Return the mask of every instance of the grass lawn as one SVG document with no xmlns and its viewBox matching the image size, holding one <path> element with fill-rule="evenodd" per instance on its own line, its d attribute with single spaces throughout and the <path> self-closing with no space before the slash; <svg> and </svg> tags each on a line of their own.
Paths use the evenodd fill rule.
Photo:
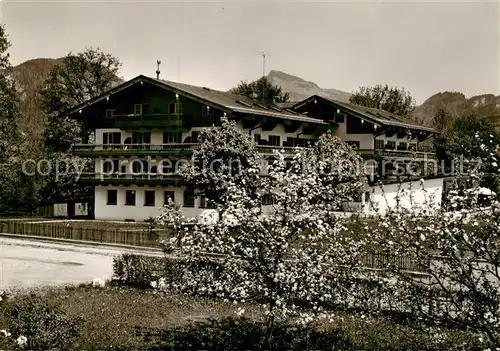
<svg viewBox="0 0 500 351">
<path fill-rule="evenodd" d="M 87 285 L 83 285 L 76 287 L 54 288 L 48 288 L 37 291 L 43 301 L 61 306 L 68 316 L 82 318 L 80 344 L 76 349 L 89 349 L 91 345 L 101 348 L 124 346 L 137 350 L 145 347 L 145 340 L 137 330 L 148 331 L 160 331 L 190 323 L 202 321 L 209 318 L 234 317 L 239 305 L 228 302 L 178 295 L 169 295 L 151 290 L 145 290 L 123 287 L 115 287 L 97 288 Z M 258 306 L 245 306 L 248 318 L 257 319 L 263 314 Z M 7 319 L 6 314 L 0 314 L 0 329 L 6 329 Z"/>
<path fill-rule="evenodd" d="M 51 289 L 40 291 L 40 300 L 60 306 L 68 317 L 81 317 L 79 327 L 80 335 L 74 345 L 74 349 L 85 350 L 146 350 L 161 332 L 172 328 L 203 321 L 209 318 L 219 319 L 225 317 L 236 317 L 236 311 L 242 306 L 245 310 L 245 317 L 253 321 L 262 321 L 263 311 L 260 306 L 248 304 L 244 305 L 204 298 L 169 294 L 147 290 L 111 286 L 103 288 L 96 288 L 86 285 L 85 286 Z M 428 333 L 417 330 L 410 327 L 397 324 L 381 318 L 373 319 L 354 314 L 341 313 L 331 321 L 318 325 L 318 329 L 334 328 L 354 345 L 356 350 L 408 350 L 413 344 L 426 345 L 430 342 Z M 470 340 L 467 335 L 457 332 L 448 332 L 458 345 Z M 0 312 L 0 329 L 8 329 L 8 320 L 6 309 L 2 308 Z M 447 346 L 447 350 L 456 349 Z M 474 348 L 456 348 L 465 350 Z"/>
</svg>

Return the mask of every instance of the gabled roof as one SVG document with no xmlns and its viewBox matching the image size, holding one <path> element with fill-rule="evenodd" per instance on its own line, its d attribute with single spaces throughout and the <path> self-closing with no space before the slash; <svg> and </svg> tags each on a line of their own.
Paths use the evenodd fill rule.
<svg viewBox="0 0 500 351">
<path fill-rule="evenodd" d="M 294 105 L 294 109 L 309 103 L 314 100 L 319 100 L 321 99 L 341 109 L 348 110 L 353 114 L 365 119 L 375 124 L 385 126 L 390 126 L 407 128 L 415 130 L 419 130 L 434 133 L 438 133 L 435 129 L 428 127 L 415 124 L 407 121 L 402 117 L 380 109 L 370 108 L 358 105 L 342 102 L 317 95 L 314 95 Z"/>
<path fill-rule="evenodd" d="M 137 77 L 113 88 L 97 97 L 77 106 L 70 110 L 68 114 L 72 114 L 88 106 L 98 102 L 106 98 L 111 94 L 117 93 L 135 84 L 143 82 L 152 84 L 183 96 L 197 100 L 207 104 L 216 106 L 226 111 L 231 112 L 250 114 L 297 121 L 306 123 L 323 124 L 330 124 L 319 119 L 308 117 L 289 109 L 276 106 L 265 106 L 258 102 L 244 96 L 212 89 L 205 87 L 196 86 L 175 82 L 152 78 L 141 75 Z"/>
</svg>

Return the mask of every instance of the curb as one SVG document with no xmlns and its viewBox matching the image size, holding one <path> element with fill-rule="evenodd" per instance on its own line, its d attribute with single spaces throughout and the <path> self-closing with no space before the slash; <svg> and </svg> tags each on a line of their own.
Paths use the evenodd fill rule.
<svg viewBox="0 0 500 351">
<path fill-rule="evenodd" d="M 122 244 L 100 242 L 79 240 L 69 239 L 53 238 L 49 237 L 37 236 L 18 234 L 4 233 L 0 233 L 0 238 L 8 238 L 25 240 L 41 242 L 49 243 L 66 244 L 70 244 L 80 246 L 108 248 L 113 248 L 134 250 L 152 253 L 154 254 L 164 252 L 159 248 L 137 246 Z"/>
</svg>

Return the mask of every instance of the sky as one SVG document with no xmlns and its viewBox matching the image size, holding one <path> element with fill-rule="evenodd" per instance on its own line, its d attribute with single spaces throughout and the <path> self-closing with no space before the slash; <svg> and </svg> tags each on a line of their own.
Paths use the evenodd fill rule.
<svg viewBox="0 0 500 351">
<path fill-rule="evenodd" d="M 270 69 L 280 70 L 316 83 L 323 88 L 333 88 L 351 92 L 361 86 L 381 84 L 403 87 L 421 103 L 430 96 L 440 91 L 460 91 L 468 97 L 487 93 L 500 94 L 500 1 L 440 1 L 391 1 L 352 2 L 329 1 L 186 1 L 182 2 L 164 1 L 44 1 L 0 0 L 0 20 L 5 26 L 12 44 L 10 51 L 12 64 L 16 65 L 30 59 L 44 57 L 56 58 L 91 47 L 97 47 L 118 57 L 123 63 L 121 74 L 123 78 L 130 79 L 140 74 L 155 76 L 156 60 L 161 60 L 161 78 L 223 90 L 227 90 L 244 80 L 253 80 L 262 76 L 263 66 L 262 52 L 266 53 L 266 74 Z"/>
</svg>

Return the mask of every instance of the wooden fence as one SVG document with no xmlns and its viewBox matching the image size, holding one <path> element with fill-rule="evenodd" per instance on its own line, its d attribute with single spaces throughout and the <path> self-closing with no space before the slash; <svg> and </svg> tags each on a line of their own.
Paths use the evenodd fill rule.
<svg viewBox="0 0 500 351">
<path fill-rule="evenodd" d="M 38 223 L 14 221 L 2 221 L 0 224 L 0 232 L 5 233 L 32 236 L 61 239 L 65 239 L 127 245 L 150 247 L 159 247 L 158 241 L 169 238 L 169 230 L 150 230 L 147 228 L 129 229 L 119 228 L 99 228 L 72 226 L 65 223 Z"/>
<path fill-rule="evenodd" d="M 164 240 L 169 240 L 172 236 L 172 231 L 168 229 L 155 229 L 151 230 L 146 227 L 133 229 L 115 228 L 101 228 L 74 226 L 65 222 L 54 223 L 16 221 L 12 220 L 0 221 L 0 233 L 14 234 L 49 238 L 64 239 L 105 243 L 157 248 L 159 247 L 159 241 Z M 371 269 L 377 269 L 384 270 L 390 262 L 395 263 L 400 267 L 409 271 L 426 273 L 426 268 L 420 266 L 407 257 L 401 256 L 394 256 L 366 253 L 360 260 L 364 267 Z"/>
<path fill-rule="evenodd" d="M 428 272 L 428 267 L 424 267 L 415 262 L 409 257 L 383 254 L 375 254 L 367 253 L 362 256 L 361 261 L 365 267 L 369 268 L 378 269 L 385 269 L 389 264 L 394 265 L 401 269 L 412 272 L 417 272 L 424 273 Z"/>
</svg>

